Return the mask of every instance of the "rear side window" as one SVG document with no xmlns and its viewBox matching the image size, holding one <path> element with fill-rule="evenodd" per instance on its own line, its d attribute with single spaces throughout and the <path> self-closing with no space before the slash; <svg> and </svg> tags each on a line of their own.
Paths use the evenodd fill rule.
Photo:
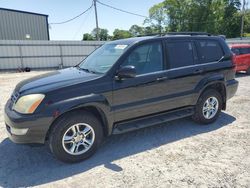
<svg viewBox="0 0 250 188">
<path fill-rule="evenodd" d="M 167 54 L 168 60 L 170 69 L 182 67 L 193 65 L 195 64 L 194 61 L 193 47 L 192 42 L 188 41 L 184 41 L 168 42 L 168 41 L 166 42 Z"/>
<path fill-rule="evenodd" d="M 197 46 L 199 54 L 200 63 L 204 63 L 215 62 L 221 59 L 224 54 L 220 45 L 219 42 L 210 40 L 201 40 L 197 41 Z"/>
</svg>

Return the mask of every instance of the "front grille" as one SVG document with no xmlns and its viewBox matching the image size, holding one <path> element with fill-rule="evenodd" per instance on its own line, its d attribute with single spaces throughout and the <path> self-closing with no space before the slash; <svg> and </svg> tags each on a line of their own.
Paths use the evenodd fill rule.
<svg viewBox="0 0 250 188">
<path fill-rule="evenodd" d="M 13 94 L 11 96 L 11 100 L 14 105 L 17 101 L 19 96 L 19 92 L 13 92 Z"/>
</svg>

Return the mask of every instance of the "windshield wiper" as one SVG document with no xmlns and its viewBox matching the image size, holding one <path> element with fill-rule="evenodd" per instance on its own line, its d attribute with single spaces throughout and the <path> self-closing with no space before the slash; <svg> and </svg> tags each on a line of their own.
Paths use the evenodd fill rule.
<svg viewBox="0 0 250 188">
<path fill-rule="evenodd" d="M 97 74 L 97 72 L 86 68 L 82 68 L 79 66 L 75 66 L 79 69 L 85 71 L 89 73 Z"/>
</svg>

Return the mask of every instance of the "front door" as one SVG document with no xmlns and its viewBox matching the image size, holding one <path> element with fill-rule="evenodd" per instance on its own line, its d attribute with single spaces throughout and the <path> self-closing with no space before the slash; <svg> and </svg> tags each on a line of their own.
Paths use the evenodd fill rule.
<svg viewBox="0 0 250 188">
<path fill-rule="evenodd" d="M 135 78 L 130 78 L 122 80 L 117 80 L 113 79 L 113 102 L 112 106 L 114 114 L 114 118 L 116 122 L 124 120 L 131 119 L 151 114 L 157 112 L 157 109 L 152 110 L 151 106 L 153 101 L 161 100 L 161 96 L 165 95 L 164 90 L 160 85 L 164 82 L 165 68 L 163 54 L 162 41 L 158 41 L 156 42 L 145 43 L 138 46 L 133 50 L 130 53 L 123 63 L 120 65 L 123 66 L 130 65 L 135 66 L 137 74 Z"/>
</svg>

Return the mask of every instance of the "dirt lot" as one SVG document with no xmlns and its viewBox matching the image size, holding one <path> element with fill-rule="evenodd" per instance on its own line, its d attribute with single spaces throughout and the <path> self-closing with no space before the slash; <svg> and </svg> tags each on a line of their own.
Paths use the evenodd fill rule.
<svg viewBox="0 0 250 188">
<path fill-rule="evenodd" d="M 240 87 L 235 97 L 228 102 L 228 107 L 226 112 L 222 113 L 218 121 L 212 125 L 208 126 L 199 126 L 192 122 L 189 118 L 175 121 L 165 124 L 121 135 L 113 136 L 109 137 L 103 145 L 93 157 L 81 163 L 71 165 L 62 163 L 54 159 L 51 155 L 47 147 L 33 147 L 13 144 L 7 138 L 5 131 L 5 126 L 3 120 L 3 110 L 5 102 L 10 95 L 16 84 L 23 79 L 42 73 L 43 72 L 33 72 L 29 73 L 20 73 L 0 74 L 0 183 L 0 187 L 40 186 L 45 187 L 141 187 L 169 187 L 167 186 L 180 187 L 250 187 L 250 76 L 240 75 L 236 78 L 240 81 Z"/>
</svg>

